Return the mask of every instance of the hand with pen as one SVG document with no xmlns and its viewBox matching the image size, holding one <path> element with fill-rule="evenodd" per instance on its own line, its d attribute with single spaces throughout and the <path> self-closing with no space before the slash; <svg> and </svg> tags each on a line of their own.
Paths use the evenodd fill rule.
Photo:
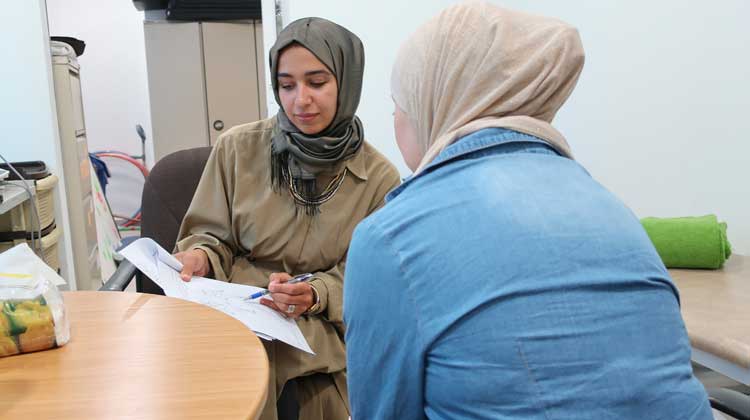
<svg viewBox="0 0 750 420">
<path fill-rule="evenodd" d="M 293 278 L 289 273 L 272 273 L 269 277 L 268 293 L 273 299 L 261 298 L 259 303 L 275 310 L 286 317 L 297 318 L 316 304 L 317 295 L 313 287 L 306 281 L 310 279 Z M 194 249 L 176 253 L 174 257 L 184 265 L 180 275 L 181 279 L 188 283 L 192 276 L 206 277 L 211 273 L 210 265 L 206 252 L 200 249 Z"/>
<path fill-rule="evenodd" d="M 296 319 L 314 305 L 316 300 L 316 296 L 313 288 L 307 281 L 303 281 L 290 282 L 293 278 L 289 273 L 272 273 L 269 277 L 270 282 L 268 286 L 268 290 L 273 300 L 264 298 L 260 298 L 260 303 L 270 308 L 275 310 L 284 316 Z"/>
</svg>

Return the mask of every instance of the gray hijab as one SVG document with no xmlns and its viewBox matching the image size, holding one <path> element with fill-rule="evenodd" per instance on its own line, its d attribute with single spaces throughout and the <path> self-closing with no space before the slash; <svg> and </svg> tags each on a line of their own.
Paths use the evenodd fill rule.
<svg viewBox="0 0 750 420">
<path fill-rule="evenodd" d="M 316 188 L 315 181 L 317 174 L 337 168 L 338 164 L 353 156 L 360 149 L 364 136 L 362 124 L 355 114 L 360 99 L 364 66 L 364 51 L 361 40 L 355 35 L 341 26 L 327 20 L 313 17 L 294 21 L 281 31 L 269 54 L 272 84 L 276 101 L 280 108 L 277 116 L 278 126 L 272 142 L 272 182 L 278 189 L 286 182 L 292 182 L 313 201 Z M 295 43 L 307 49 L 321 61 L 336 77 L 338 88 L 336 115 L 330 125 L 321 132 L 313 135 L 306 135 L 291 123 L 284 111 L 279 97 L 277 76 L 279 55 L 283 49 Z"/>
</svg>

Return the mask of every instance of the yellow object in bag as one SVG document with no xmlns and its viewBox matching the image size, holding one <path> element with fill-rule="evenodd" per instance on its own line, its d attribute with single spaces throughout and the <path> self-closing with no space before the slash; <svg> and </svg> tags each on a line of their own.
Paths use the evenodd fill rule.
<svg viewBox="0 0 750 420">
<path fill-rule="evenodd" d="M 70 332 L 62 296 L 54 283 L 55 279 L 50 277 L 58 275 L 47 268 L 38 264 L 45 264 L 23 244 L 0 254 L 0 266 L 4 267 L 0 275 L 0 357 L 49 349 L 64 345 L 69 340 Z"/>
<path fill-rule="evenodd" d="M 11 337 L 10 330 L 10 324 L 7 318 L 4 314 L 0 313 L 0 357 L 19 353 L 18 347 L 15 339 Z"/>
<path fill-rule="evenodd" d="M 52 314 L 43 297 L 32 300 L 14 301 L 7 301 L 3 302 L 3 315 L 10 321 L 11 331 L 15 332 L 20 352 L 29 352 L 48 349 L 56 346 L 56 339 Z"/>
</svg>

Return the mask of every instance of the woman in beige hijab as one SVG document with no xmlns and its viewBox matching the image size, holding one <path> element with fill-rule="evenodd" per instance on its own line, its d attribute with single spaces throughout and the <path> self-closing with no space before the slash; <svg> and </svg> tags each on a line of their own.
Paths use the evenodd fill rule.
<svg viewBox="0 0 750 420">
<path fill-rule="evenodd" d="M 691 373 L 689 341 L 681 318 L 676 288 L 635 215 L 576 163 L 565 139 L 550 123 L 572 91 L 583 67 L 584 55 L 577 29 L 559 20 L 503 9 L 483 2 L 453 6 L 421 26 L 400 48 L 392 75 L 396 139 L 408 166 L 416 173 L 388 196 L 385 207 L 358 225 L 350 247 L 344 294 L 350 400 L 354 419 L 468 418 L 473 419 L 711 419 L 711 414 L 704 389 Z"/>
<path fill-rule="evenodd" d="M 272 83 L 280 111 L 272 118 L 232 128 L 215 145 L 180 231 L 177 256 L 184 264 L 183 279 L 188 281 L 192 275 L 209 276 L 222 280 L 268 288 L 273 299 L 261 299 L 261 303 L 287 316 L 294 318 L 315 354 L 311 355 L 277 341 L 263 341 L 268 355 L 271 374 L 267 401 L 260 419 L 277 419 L 276 402 L 286 384 L 295 389 L 300 419 L 345 419 L 349 414 L 347 404 L 342 292 L 345 257 L 352 232 L 357 223 L 382 205 L 385 193 L 400 183 L 396 169 L 364 139 L 364 128 L 355 114 L 360 98 L 365 54 L 358 36 L 335 23 L 319 18 L 306 18 L 291 23 L 279 35 L 270 53 Z M 313 273 L 313 280 L 308 283 L 287 284 L 291 275 Z"/>
</svg>

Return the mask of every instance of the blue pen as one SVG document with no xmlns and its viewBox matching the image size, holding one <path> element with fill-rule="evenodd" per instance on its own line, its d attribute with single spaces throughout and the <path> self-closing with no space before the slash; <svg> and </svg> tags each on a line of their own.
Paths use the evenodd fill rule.
<svg viewBox="0 0 750 420">
<path fill-rule="evenodd" d="M 287 284 L 293 284 L 310 281 L 313 277 L 313 274 L 309 273 L 304 273 L 306 274 L 301 274 L 294 277 L 285 283 Z M 247 299 L 253 300 L 263 296 L 271 292 L 267 289 L 253 294 Z"/>
</svg>

